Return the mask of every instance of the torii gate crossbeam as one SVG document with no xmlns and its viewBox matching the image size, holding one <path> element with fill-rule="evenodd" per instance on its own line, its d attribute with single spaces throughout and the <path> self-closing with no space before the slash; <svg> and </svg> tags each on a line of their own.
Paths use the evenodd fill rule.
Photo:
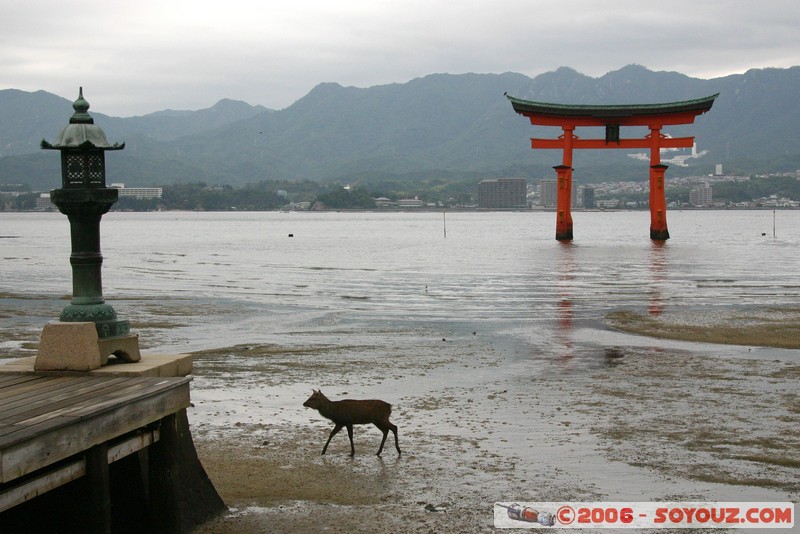
<svg viewBox="0 0 800 534">
<path fill-rule="evenodd" d="M 573 225 L 571 213 L 572 167 L 572 157 L 574 149 L 650 149 L 650 208 L 651 216 L 650 239 L 663 241 L 669 238 L 666 216 L 666 201 L 664 185 L 664 176 L 667 166 L 661 164 L 660 153 L 661 148 L 692 148 L 695 137 L 670 138 L 660 132 L 664 125 L 693 124 L 695 117 L 709 111 L 718 94 L 701 99 L 660 104 L 614 105 L 569 105 L 535 102 L 516 98 L 506 95 L 517 113 L 529 118 L 532 125 L 561 127 L 563 134 L 555 139 L 531 138 L 531 149 L 561 149 L 563 154 L 562 164 L 554 167 L 558 180 L 556 240 L 568 241 L 573 239 Z M 577 127 L 605 127 L 605 139 L 581 139 L 573 133 Z M 651 133 L 641 138 L 620 138 L 620 126 L 645 126 Z"/>
</svg>

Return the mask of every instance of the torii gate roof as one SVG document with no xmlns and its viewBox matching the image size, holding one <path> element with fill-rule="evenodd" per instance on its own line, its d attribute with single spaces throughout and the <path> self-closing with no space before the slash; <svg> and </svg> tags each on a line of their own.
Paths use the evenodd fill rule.
<svg viewBox="0 0 800 534">
<path fill-rule="evenodd" d="M 694 117 L 710 110 L 719 93 L 707 97 L 691 100 L 667 103 L 618 105 L 582 105 L 547 103 L 525 100 L 506 95 L 516 112 L 530 118 L 532 124 L 554 125 L 561 121 L 582 125 L 621 124 L 642 124 L 653 118 L 673 118 L 666 123 L 679 124 L 693 122 Z"/>
</svg>

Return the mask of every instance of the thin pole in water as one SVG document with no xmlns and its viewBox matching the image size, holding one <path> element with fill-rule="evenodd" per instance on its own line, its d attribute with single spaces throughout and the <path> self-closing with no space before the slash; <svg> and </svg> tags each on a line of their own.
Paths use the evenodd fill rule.
<svg viewBox="0 0 800 534">
<path fill-rule="evenodd" d="M 446 211 L 447 210 L 443 209 L 443 232 L 445 240 L 447 236 L 446 233 Z"/>
<path fill-rule="evenodd" d="M 776 238 L 776 211 L 774 208 L 773 213 L 773 238 Z"/>
</svg>

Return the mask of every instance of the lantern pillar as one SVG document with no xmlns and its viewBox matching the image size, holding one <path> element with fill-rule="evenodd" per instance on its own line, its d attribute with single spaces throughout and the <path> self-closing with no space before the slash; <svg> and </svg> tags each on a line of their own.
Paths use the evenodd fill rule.
<svg viewBox="0 0 800 534">
<path fill-rule="evenodd" d="M 102 279 L 101 270 L 103 259 L 100 249 L 100 222 L 102 217 L 117 199 L 118 191 L 112 188 L 87 190 L 67 189 L 58 189 L 51 191 L 51 200 L 63 214 L 67 215 L 70 224 L 72 284 L 73 290 L 71 304 L 62 310 L 59 320 L 63 322 L 75 322 L 88 321 L 96 323 L 99 338 L 106 338 L 122 336 L 130 334 L 128 321 L 118 319 L 113 307 L 105 302 L 102 291 Z"/>
</svg>

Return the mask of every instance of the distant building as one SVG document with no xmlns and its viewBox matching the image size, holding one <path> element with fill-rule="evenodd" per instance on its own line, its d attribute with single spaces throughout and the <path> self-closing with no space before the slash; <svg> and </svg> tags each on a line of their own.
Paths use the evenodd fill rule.
<svg viewBox="0 0 800 534">
<path fill-rule="evenodd" d="M 482 209 L 523 209 L 527 208 L 527 191 L 525 178 L 500 178 L 498 179 L 489 179 L 481 181 L 478 185 L 478 207 Z"/>
<path fill-rule="evenodd" d="M 610 199 L 606 200 L 596 200 L 596 206 L 601 209 L 615 209 L 620 208 L 622 203 L 619 199 Z"/>
<path fill-rule="evenodd" d="M 540 204 L 542 207 L 553 208 L 557 207 L 558 197 L 558 188 L 556 180 L 541 180 L 539 185 L 540 197 Z M 571 207 L 580 207 L 579 195 L 582 191 L 582 188 L 579 188 L 577 183 L 573 181 L 572 184 L 570 200 Z"/>
<path fill-rule="evenodd" d="M 770 207 L 774 208 L 778 207 L 791 208 L 795 208 L 800 207 L 800 202 L 789 199 L 783 197 L 779 198 L 777 194 L 773 194 L 768 198 L 766 198 L 756 201 L 756 204 L 765 207 Z"/>
<path fill-rule="evenodd" d="M 375 203 L 378 208 L 388 208 L 394 206 L 395 204 L 392 200 L 386 197 L 379 197 L 374 199 Z"/>
<path fill-rule="evenodd" d="M 541 180 L 539 183 L 539 205 L 546 208 L 555 208 L 557 205 L 557 180 Z"/>
<path fill-rule="evenodd" d="M 126 188 L 124 184 L 120 183 L 112 183 L 110 187 L 119 189 L 118 197 L 133 197 L 137 199 L 144 199 L 161 198 L 163 193 L 162 188 L 153 187 L 147 188 Z"/>
<path fill-rule="evenodd" d="M 302 201 L 300 202 L 294 202 L 289 204 L 282 209 L 286 210 L 293 211 L 299 210 L 303 210 L 303 211 L 311 209 L 311 201 Z"/>
<path fill-rule="evenodd" d="M 572 184 L 571 197 L 571 207 L 580 207 L 581 205 L 579 194 L 580 189 L 577 183 L 573 181 Z"/>
<path fill-rule="evenodd" d="M 412 199 L 401 199 L 397 201 L 398 208 L 420 208 L 425 205 L 424 201 L 417 198 Z"/>
<path fill-rule="evenodd" d="M 36 199 L 36 210 L 52 210 L 57 207 L 52 203 L 50 193 L 41 193 Z"/>
<path fill-rule="evenodd" d="M 583 207 L 589 209 L 595 208 L 595 192 L 594 188 L 590 187 L 583 187 L 582 189 L 583 193 L 582 197 L 583 203 Z"/>
<path fill-rule="evenodd" d="M 706 183 L 705 185 L 696 187 L 691 189 L 689 199 L 691 204 L 697 207 L 708 206 L 712 205 L 712 187 Z"/>
</svg>

